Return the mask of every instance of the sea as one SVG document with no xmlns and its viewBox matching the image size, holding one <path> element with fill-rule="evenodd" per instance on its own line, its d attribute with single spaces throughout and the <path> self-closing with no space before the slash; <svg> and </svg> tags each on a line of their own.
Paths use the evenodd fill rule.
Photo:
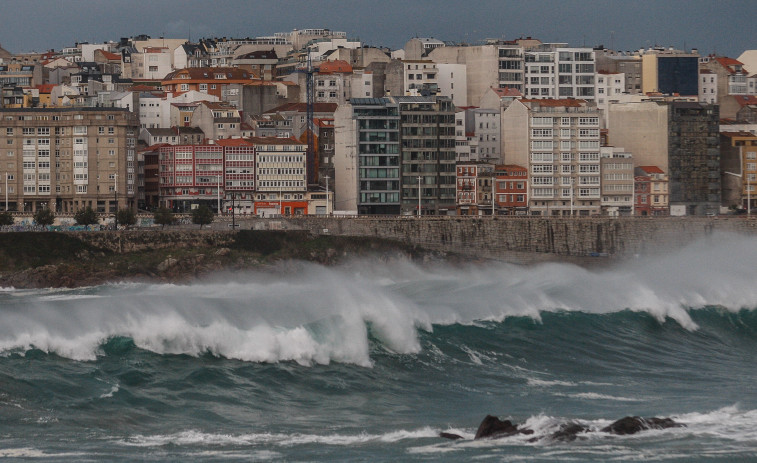
<svg viewBox="0 0 757 463">
<path fill-rule="evenodd" d="M 757 238 L 714 234 L 705 240 L 672 247 L 660 255 L 633 256 L 621 263 L 584 266 L 556 263 L 522 266 L 503 263 L 417 263 L 394 257 L 362 258 L 332 268 L 303 262 L 286 262 L 253 271 L 220 273 L 190 284 L 117 283 L 74 289 L 1 289 L 0 294 L 0 459 L 11 461 L 259 461 L 606 462 L 757 462 Z M 685 426 L 621 436 L 599 431 L 623 416 L 668 417 Z M 474 441 L 477 425 L 489 413 L 532 430 L 535 434 Z M 558 441 L 549 436 L 567 422 L 591 428 L 573 441 Z M 438 437 L 444 431 L 464 437 L 455 441 Z"/>
</svg>

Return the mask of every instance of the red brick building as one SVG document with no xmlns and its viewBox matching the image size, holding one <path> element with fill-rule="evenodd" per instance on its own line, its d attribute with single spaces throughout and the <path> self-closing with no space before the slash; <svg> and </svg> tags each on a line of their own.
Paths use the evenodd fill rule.
<svg viewBox="0 0 757 463">
<path fill-rule="evenodd" d="M 526 215 L 528 210 L 528 168 L 517 165 L 499 165 L 495 167 L 495 175 L 496 179 L 495 186 L 495 206 L 499 214 L 506 215 Z"/>
</svg>

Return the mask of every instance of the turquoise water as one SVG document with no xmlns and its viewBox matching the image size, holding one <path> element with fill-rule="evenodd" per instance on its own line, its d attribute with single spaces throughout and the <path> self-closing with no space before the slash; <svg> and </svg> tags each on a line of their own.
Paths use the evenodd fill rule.
<svg viewBox="0 0 757 463">
<path fill-rule="evenodd" d="M 632 461 L 757 461 L 757 372 L 757 287 L 754 276 L 757 240 L 723 235 L 666 256 L 639 258 L 611 269 L 591 270 L 557 264 L 528 267 L 501 265 L 420 267 L 404 261 L 361 261 L 333 269 L 295 262 L 253 273 L 224 274 L 194 285 L 118 284 L 72 290 L 0 290 L 0 457 L 38 461 L 228 461 Z M 593 432 L 573 442 L 528 441 L 532 436 L 516 436 L 498 440 L 472 441 L 475 429 L 487 413 L 534 428 L 536 436 L 547 436 L 565 422 L 576 422 L 598 429 L 625 415 L 671 417 L 687 426 L 620 437 Z M 451 442 L 437 437 L 443 431 L 461 434 L 467 439 Z"/>
</svg>

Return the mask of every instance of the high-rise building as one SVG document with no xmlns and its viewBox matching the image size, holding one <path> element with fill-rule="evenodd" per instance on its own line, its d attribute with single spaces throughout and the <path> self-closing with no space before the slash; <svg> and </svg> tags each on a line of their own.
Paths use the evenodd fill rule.
<svg viewBox="0 0 757 463">
<path fill-rule="evenodd" d="M 574 215 L 588 216 L 600 214 L 600 136 L 599 113 L 595 105 L 584 100 L 568 99 L 524 99 L 513 101 L 502 114 L 502 138 L 504 142 L 504 159 L 506 163 L 529 167 L 529 211 L 531 215 L 569 216 Z"/>
<path fill-rule="evenodd" d="M 336 132 L 334 161 L 336 181 L 336 209 L 355 210 L 362 214 L 417 214 L 419 206 L 422 214 L 447 214 L 455 209 L 455 131 L 454 106 L 448 97 L 388 97 L 376 99 L 352 99 L 351 104 L 342 106 L 335 115 L 335 126 L 342 129 Z"/>
</svg>

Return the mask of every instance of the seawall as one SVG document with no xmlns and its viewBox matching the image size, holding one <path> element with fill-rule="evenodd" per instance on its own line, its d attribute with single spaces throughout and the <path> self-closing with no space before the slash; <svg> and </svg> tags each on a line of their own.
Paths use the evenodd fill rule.
<svg viewBox="0 0 757 463">
<path fill-rule="evenodd" d="M 244 219 L 238 222 L 243 229 L 270 230 L 282 229 L 293 230 L 306 230 L 314 234 L 373 237 L 392 239 L 434 250 L 457 253 L 473 257 L 503 260 L 519 263 L 530 263 L 548 261 L 596 262 L 622 259 L 638 255 L 658 254 L 674 250 L 694 241 L 722 233 L 757 234 L 757 220 L 743 217 L 593 218 L 477 218 L 445 217 L 420 219 L 405 217 L 359 218 L 294 217 L 270 219 Z M 227 222 L 213 223 L 214 229 L 229 228 Z"/>
</svg>

